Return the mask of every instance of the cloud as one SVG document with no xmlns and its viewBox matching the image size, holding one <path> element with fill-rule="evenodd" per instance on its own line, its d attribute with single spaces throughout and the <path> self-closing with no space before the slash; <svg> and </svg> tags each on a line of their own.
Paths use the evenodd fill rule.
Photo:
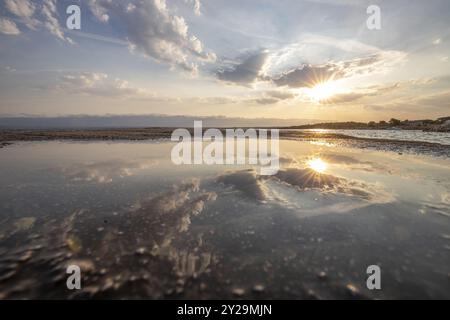
<svg viewBox="0 0 450 320">
<path fill-rule="evenodd" d="M 412 112 L 416 114 L 422 114 L 421 117 L 428 117 L 428 118 L 441 116 L 447 114 L 450 107 L 450 91 L 442 91 L 442 92 L 420 95 L 402 97 L 382 105 L 374 103 L 364 105 L 364 109 L 380 112 L 387 112 L 392 111 L 408 113 Z"/>
<path fill-rule="evenodd" d="M 255 81 L 258 77 L 265 63 L 268 56 L 268 51 L 263 51 L 251 55 L 247 57 L 241 62 L 226 69 L 217 71 L 216 76 L 222 81 L 244 85 L 247 85 Z"/>
<path fill-rule="evenodd" d="M 222 175 L 217 178 L 217 182 L 221 183 L 227 186 L 230 186 L 242 192 L 248 197 L 262 201 L 266 200 L 267 196 L 266 193 L 267 193 L 265 185 L 261 182 L 254 170 L 246 170 L 240 171 L 227 173 Z"/>
<path fill-rule="evenodd" d="M 264 77 L 278 86 L 285 86 L 293 88 L 309 88 L 313 87 L 319 83 L 346 78 L 369 74 L 386 72 L 389 68 L 403 59 L 405 55 L 397 52 L 382 52 L 368 56 L 340 61 L 331 61 L 321 65 L 315 65 L 305 64 L 285 72 L 280 75 L 272 77 Z"/>
<path fill-rule="evenodd" d="M 143 88 L 137 88 L 132 86 L 125 80 L 117 78 L 112 78 L 108 75 L 103 73 L 87 72 L 83 72 L 79 73 L 69 74 L 64 75 L 59 79 L 60 83 L 56 89 L 71 93 L 79 93 L 88 95 L 109 97 L 115 98 L 119 97 L 130 98 L 156 98 L 154 94 Z"/>
<path fill-rule="evenodd" d="M 62 173 L 63 172 L 67 179 L 74 181 L 80 181 L 100 183 L 111 183 L 114 179 L 123 178 L 134 175 L 141 170 L 145 170 L 154 166 L 157 164 L 156 160 L 149 160 L 143 159 L 141 160 L 114 160 L 95 163 L 79 164 L 61 168 Z"/>
<path fill-rule="evenodd" d="M 397 83 L 386 85 L 375 85 L 367 87 L 361 88 L 355 88 L 352 92 L 347 92 L 339 93 L 327 98 L 320 101 L 321 104 L 343 104 L 352 102 L 368 97 L 379 97 L 397 90 L 408 83 L 402 83 L 402 84 L 398 82 Z"/>
<path fill-rule="evenodd" d="M 44 25 L 47 30 L 58 38 L 62 40 L 68 41 L 70 43 L 74 43 L 71 39 L 65 36 L 63 31 L 59 23 L 57 18 L 58 14 L 56 4 L 56 0 L 44 0 L 41 10 L 41 12 L 45 20 Z"/>
<path fill-rule="evenodd" d="M 295 94 L 292 93 L 288 91 L 272 90 L 273 91 L 268 91 L 265 93 L 266 95 L 280 100 L 284 100 L 291 99 L 295 97 Z"/>
<path fill-rule="evenodd" d="M 200 16 L 201 14 L 201 4 L 200 0 L 185 0 L 185 2 L 192 5 L 195 15 Z"/>
<path fill-rule="evenodd" d="M 28 0 L 5 0 L 5 8 L 11 13 L 20 18 L 20 22 L 32 30 L 36 30 L 40 26 L 42 26 L 59 39 L 70 43 L 74 43 L 71 39 L 65 36 L 64 32 L 58 21 L 57 0 L 43 0 L 41 4 L 38 6 L 34 3 Z"/>
<path fill-rule="evenodd" d="M 361 197 L 365 199 L 371 199 L 375 195 L 369 191 L 369 185 L 355 181 L 348 180 L 328 174 L 319 173 L 309 168 L 302 169 L 294 168 L 286 168 L 288 169 L 278 171 L 278 173 L 273 177 L 302 191 L 312 189 L 318 189 L 324 191 L 332 191 L 338 193 Z"/>
<path fill-rule="evenodd" d="M 14 22 L 8 19 L 2 18 L 0 18 L 0 33 L 2 33 L 8 35 L 16 35 L 20 34 L 20 31 L 17 26 Z"/>
<path fill-rule="evenodd" d="M 295 186 L 301 189 L 309 189 L 314 188 L 325 189 L 332 188 L 338 185 L 344 181 L 341 178 L 326 174 L 322 174 L 318 173 L 313 170 L 308 168 L 304 169 L 288 168 L 284 170 L 280 170 L 275 176 L 276 178 L 293 186 Z"/>
<path fill-rule="evenodd" d="M 296 97 L 296 95 L 288 91 L 274 90 L 270 90 L 263 93 L 262 97 L 250 100 L 252 101 L 250 102 L 256 102 L 257 104 L 266 105 L 275 104 L 281 101 L 286 100 L 292 99 Z"/>
<path fill-rule="evenodd" d="M 326 64 L 328 65 L 318 66 L 304 65 L 298 68 L 289 71 L 272 80 L 275 85 L 280 86 L 287 86 L 293 88 L 309 87 L 309 88 L 313 87 L 318 83 L 324 82 L 337 79 L 342 78 L 344 74 L 336 65 L 330 64 Z"/>
<path fill-rule="evenodd" d="M 21 20 L 27 27 L 34 30 L 36 26 L 39 22 L 35 19 L 33 17 L 36 7 L 31 1 L 27 0 L 5 0 L 5 6 L 8 11 L 21 19 Z"/>
<path fill-rule="evenodd" d="M 94 15 L 102 22 L 108 21 L 112 23 L 116 21 L 125 27 L 128 42 L 131 51 L 140 53 L 147 57 L 152 58 L 159 62 L 168 63 L 172 68 L 176 67 L 189 72 L 193 75 L 198 74 L 198 63 L 211 62 L 215 61 L 216 57 L 214 53 L 204 51 L 203 44 L 196 36 L 190 34 L 188 26 L 183 17 L 172 14 L 167 7 L 165 0 L 159 0 L 135 1 L 128 3 L 106 0 L 90 1 L 90 8 Z"/>
<path fill-rule="evenodd" d="M 344 73 L 346 78 L 362 75 L 372 74 L 379 73 L 385 73 L 392 69 L 393 67 L 402 63 L 406 60 L 407 53 L 396 51 L 379 51 L 379 52 L 366 56 L 356 58 L 336 63 L 337 67 L 341 69 Z"/>
<path fill-rule="evenodd" d="M 7 9 L 12 13 L 20 17 L 30 17 L 34 14 L 35 8 L 34 4 L 27 0 L 5 0 L 5 4 Z"/>
<path fill-rule="evenodd" d="M 257 99 L 254 99 L 255 102 L 262 105 L 267 105 L 274 104 L 278 102 L 279 102 L 279 100 L 274 98 L 261 98 Z"/>
<path fill-rule="evenodd" d="M 418 105 L 425 106 L 430 106 L 447 109 L 448 111 L 450 108 L 450 91 L 447 91 L 443 92 L 437 93 L 422 97 L 420 97 L 416 100 L 416 104 Z"/>
<path fill-rule="evenodd" d="M 344 79 L 375 74 L 386 73 L 406 59 L 406 53 L 399 51 L 387 51 L 352 40 L 330 38 L 316 35 L 305 35 L 297 42 L 248 55 L 237 63 L 226 66 L 216 71 L 216 75 L 220 80 L 245 86 L 249 86 L 257 80 L 277 87 L 300 88 L 312 88 L 318 83 L 333 80 Z M 269 102 L 267 99 L 261 102 Z"/>
<path fill-rule="evenodd" d="M 98 0 L 89 0 L 88 5 L 92 13 L 99 21 L 104 22 L 108 22 L 109 20 L 109 15 L 107 14 L 107 10 L 100 5 Z M 127 8 L 131 11 L 134 8 L 132 7 Z"/>
</svg>

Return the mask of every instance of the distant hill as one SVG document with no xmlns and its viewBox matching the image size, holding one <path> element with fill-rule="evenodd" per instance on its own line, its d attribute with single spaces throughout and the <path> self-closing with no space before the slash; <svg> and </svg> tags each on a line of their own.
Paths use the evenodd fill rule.
<svg viewBox="0 0 450 320">
<path fill-rule="evenodd" d="M 87 128 L 91 129 L 96 128 L 133 128 L 156 127 L 192 127 L 195 120 L 202 120 L 204 127 L 284 127 L 302 124 L 319 122 L 321 120 L 286 119 L 264 118 L 238 118 L 218 116 L 205 117 L 187 116 L 175 116 L 152 114 L 154 115 L 104 115 L 100 116 L 78 115 L 55 117 L 40 117 L 32 116 L 10 117 L 0 117 L 0 129 L 82 129 Z"/>
</svg>

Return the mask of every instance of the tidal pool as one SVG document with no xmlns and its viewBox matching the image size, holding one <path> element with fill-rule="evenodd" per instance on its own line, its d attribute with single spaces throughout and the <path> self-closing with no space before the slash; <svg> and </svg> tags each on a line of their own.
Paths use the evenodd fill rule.
<svg viewBox="0 0 450 320">
<path fill-rule="evenodd" d="M 258 176 L 258 169 L 248 166 L 173 165 L 170 159 L 172 142 L 52 142 L 18 143 L 0 150 L 0 298 L 143 298 L 160 299 L 259 298 L 264 299 L 427 298 L 450 299 L 450 159 L 336 147 L 332 145 L 293 141 L 280 141 L 281 168 L 275 176 Z M 82 290 L 69 290 L 66 286 L 66 267 L 75 264 L 81 267 L 82 273 Z M 381 269 L 381 290 L 369 290 L 366 286 L 368 265 L 378 265 Z"/>
</svg>

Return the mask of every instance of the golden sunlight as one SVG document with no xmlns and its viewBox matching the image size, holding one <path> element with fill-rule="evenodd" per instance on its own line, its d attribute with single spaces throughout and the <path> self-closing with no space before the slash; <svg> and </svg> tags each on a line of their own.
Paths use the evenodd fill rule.
<svg viewBox="0 0 450 320">
<path fill-rule="evenodd" d="M 307 162 L 308 166 L 315 171 L 319 173 L 324 173 L 328 166 L 326 162 L 319 158 L 315 158 Z"/>
<path fill-rule="evenodd" d="M 327 82 L 322 82 L 317 84 L 308 91 L 309 96 L 314 100 L 318 102 L 325 100 L 331 97 L 336 94 L 340 91 L 340 87 L 337 81 L 325 81 Z"/>
</svg>

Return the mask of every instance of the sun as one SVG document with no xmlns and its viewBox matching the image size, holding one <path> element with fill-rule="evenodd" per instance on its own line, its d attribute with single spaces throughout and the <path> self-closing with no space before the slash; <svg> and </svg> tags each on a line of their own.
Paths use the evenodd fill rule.
<svg viewBox="0 0 450 320">
<path fill-rule="evenodd" d="M 339 92 L 340 92 L 341 89 L 339 83 L 336 81 L 326 81 L 317 84 L 311 88 L 309 89 L 308 93 L 310 97 L 314 100 L 318 102 L 323 101 L 328 99 Z"/>
<path fill-rule="evenodd" d="M 310 168 L 316 172 L 321 173 L 325 172 L 328 166 L 328 164 L 318 157 L 307 162 L 307 164 L 309 167 Z"/>
</svg>

